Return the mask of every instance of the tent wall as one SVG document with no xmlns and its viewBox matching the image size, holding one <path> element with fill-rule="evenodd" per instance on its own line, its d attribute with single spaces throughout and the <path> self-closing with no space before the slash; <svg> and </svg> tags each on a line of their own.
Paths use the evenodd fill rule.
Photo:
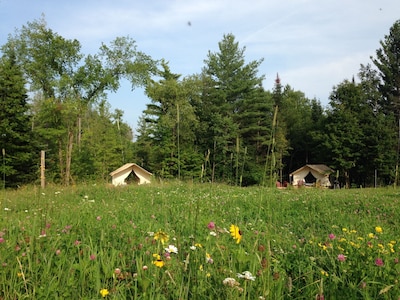
<svg viewBox="0 0 400 300">
<path fill-rule="evenodd" d="M 115 173 L 112 177 L 112 184 L 116 186 L 120 185 L 124 185 L 126 184 L 125 180 L 129 175 L 132 171 L 132 169 L 130 168 L 121 171 L 116 174 Z"/>
<path fill-rule="evenodd" d="M 150 183 L 150 178 L 149 173 L 140 168 L 138 168 L 134 166 L 133 169 L 133 170 L 138 178 L 139 178 L 139 185 L 142 184 Z"/>
</svg>

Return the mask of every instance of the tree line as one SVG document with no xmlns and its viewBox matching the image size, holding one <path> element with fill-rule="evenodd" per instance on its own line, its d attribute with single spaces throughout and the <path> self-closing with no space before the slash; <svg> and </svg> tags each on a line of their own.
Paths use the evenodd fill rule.
<svg viewBox="0 0 400 300">
<path fill-rule="evenodd" d="M 135 41 L 128 37 L 118 37 L 108 45 L 102 44 L 96 54 L 83 55 L 79 41 L 66 39 L 49 29 L 44 19 L 28 23 L 9 37 L 7 43 L 1 47 L 0 74 L 0 137 L 2 152 L 1 170 L 3 187 L 13 187 L 38 181 L 40 169 L 38 156 L 41 150 L 46 150 L 46 176 L 49 181 L 67 185 L 82 181 L 109 180 L 108 173 L 127 162 L 135 162 L 162 179 L 191 180 L 201 182 L 220 182 L 243 186 L 259 184 L 274 185 L 276 181 L 290 181 L 289 173 L 306 164 L 323 163 L 338 171 L 335 175 L 346 186 L 398 185 L 400 138 L 400 20 L 394 23 L 367 65 L 360 65 L 358 77 L 338 83 L 331 92 L 328 107 L 323 107 L 318 99 L 308 99 L 304 93 L 281 83 L 278 73 L 272 90 L 266 90 L 262 84 L 265 79 L 257 70 L 264 59 L 246 62 L 245 47 L 241 47 L 233 34 L 225 34 L 219 43 L 217 52 L 208 52 L 200 73 L 183 77 L 173 72 L 165 60 L 155 60 L 137 49 Z M 135 87 L 143 86 L 149 101 L 139 120 L 137 134 L 134 140 L 132 130 L 123 120 L 123 111 L 118 109 L 112 112 L 106 97 L 106 92 L 118 90 L 121 79 L 127 79 Z"/>
</svg>

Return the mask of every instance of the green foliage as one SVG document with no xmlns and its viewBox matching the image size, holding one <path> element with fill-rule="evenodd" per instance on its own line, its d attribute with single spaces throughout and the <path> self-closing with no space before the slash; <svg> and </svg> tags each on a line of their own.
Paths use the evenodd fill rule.
<svg viewBox="0 0 400 300">
<path fill-rule="evenodd" d="M 31 120 L 25 87 L 25 81 L 22 73 L 19 67 L 16 63 L 12 54 L 11 57 L 3 56 L 0 60 L 0 142 L 2 162 L 0 168 L 1 172 L 1 187 L 13 187 L 30 182 L 35 179 L 37 174 L 39 155 L 37 148 L 37 144 L 31 129 Z"/>
<path fill-rule="evenodd" d="M 199 185 L 165 184 L 121 188 L 81 185 L 68 188 L 50 186 L 44 190 L 29 187 L 14 191 L 6 191 L 0 207 L 0 264 L 0 295 L 3 299 L 52 298 L 100 299 L 102 290 L 106 299 L 311 299 L 326 297 L 330 299 L 395 299 L 400 292 L 400 286 L 398 281 L 400 232 L 396 222 L 400 216 L 398 196 L 395 190 L 380 189 L 343 190 L 242 188 L 205 184 Z M 241 238 L 238 244 L 229 231 L 232 224 L 238 226 Z M 171 245 L 178 249 L 169 254 L 164 248 L 175 250 Z"/>
</svg>

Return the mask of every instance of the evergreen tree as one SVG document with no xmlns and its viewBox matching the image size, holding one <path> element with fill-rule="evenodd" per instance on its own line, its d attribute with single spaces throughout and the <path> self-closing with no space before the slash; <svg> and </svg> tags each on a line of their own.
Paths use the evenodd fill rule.
<svg viewBox="0 0 400 300">
<path fill-rule="evenodd" d="M 388 35 L 385 35 L 384 40 L 380 42 L 381 46 L 376 52 L 376 58 L 371 58 L 376 67 L 378 68 L 381 81 L 379 89 L 383 96 L 379 104 L 379 109 L 382 109 L 385 114 L 390 117 L 393 113 L 396 119 L 396 125 L 391 128 L 396 128 L 396 136 L 397 142 L 395 170 L 395 185 L 398 185 L 399 181 L 400 146 L 400 62 L 400 20 L 398 20 L 391 27 Z"/>
<path fill-rule="evenodd" d="M 0 144 L 3 161 L 0 167 L 2 178 L 2 186 L 15 187 L 19 185 L 33 181 L 38 174 L 40 160 L 34 137 L 31 130 L 31 118 L 28 105 L 24 79 L 23 75 L 12 54 L 12 57 L 3 56 L 0 60 Z"/>
<path fill-rule="evenodd" d="M 195 149 L 195 133 L 198 121 L 194 113 L 194 109 L 189 101 L 195 97 L 195 88 L 190 80 L 179 81 L 180 75 L 173 74 L 170 70 L 166 62 L 162 62 L 163 69 L 160 73 L 161 79 L 158 81 L 150 81 L 146 88 L 146 93 L 152 101 L 147 107 L 141 120 L 139 131 L 140 134 L 137 140 L 136 145 L 138 160 L 147 161 L 151 168 L 156 174 L 166 178 L 176 178 L 193 177 L 195 173 L 200 174 L 200 168 L 201 164 L 198 163 L 198 155 Z"/>
<path fill-rule="evenodd" d="M 209 52 L 202 72 L 203 78 L 203 93 L 200 111 L 201 111 L 200 120 L 203 125 L 204 132 L 200 138 L 203 146 L 203 153 L 211 153 L 206 156 L 209 160 L 211 167 L 211 172 L 208 174 L 211 181 L 220 180 L 230 182 L 238 182 L 238 167 L 237 163 L 241 157 L 237 157 L 240 152 L 237 150 L 238 140 L 240 141 L 240 128 L 238 120 L 241 118 L 239 113 L 242 103 L 255 95 L 254 90 L 261 85 L 263 77 L 257 77 L 258 68 L 262 61 L 252 61 L 246 65 L 244 55 L 245 48 L 239 48 L 239 45 L 232 34 L 224 35 L 222 42 L 219 42 L 219 52 L 215 53 Z"/>
</svg>

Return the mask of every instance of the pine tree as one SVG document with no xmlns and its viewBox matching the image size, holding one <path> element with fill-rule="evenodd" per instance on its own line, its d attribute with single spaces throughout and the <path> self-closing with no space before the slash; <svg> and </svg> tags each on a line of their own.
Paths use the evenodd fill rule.
<svg viewBox="0 0 400 300">
<path fill-rule="evenodd" d="M 200 111 L 201 111 L 200 120 L 202 124 L 203 131 L 200 137 L 203 148 L 203 153 L 211 153 L 206 156 L 210 159 L 211 171 L 209 174 L 211 181 L 219 180 L 227 182 L 238 183 L 238 163 L 241 159 L 238 155 L 244 151 L 238 151 L 238 141 L 241 141 L 239 119 L 241 118 L 239 112 L 244 101 L 255 96 L 254 90 L 261 85 L 263 78 L 257 76 L 258 68 L 263 60 L 253 61 L 246 65 L 244 54 L 245 48 L 239 48 L 239 43 L 235 41 L 235 37 L 232 34 L 225 35 L 220 43 L 219 41 L 219 52 L 214 53 L 209 52 L 202 72 L 203 80 L 203 92 Z"/>
<path fill-rule="evenodd" d="M 24 79 L 21 70 L 15 62 L 14 58 L 3 56 L 0 60 L 0 146 L 2 150 L 3 161 L 0 167 L 3 181 L 4 177 L 6 179 L 2 186 L 15 187 L 25 183 L 32 182 L 37 174 L 39 158 L 39 154 L 35 145 L 35 140 L 31 131 L 29 109 L 26 92 Z"/>
</svg>

